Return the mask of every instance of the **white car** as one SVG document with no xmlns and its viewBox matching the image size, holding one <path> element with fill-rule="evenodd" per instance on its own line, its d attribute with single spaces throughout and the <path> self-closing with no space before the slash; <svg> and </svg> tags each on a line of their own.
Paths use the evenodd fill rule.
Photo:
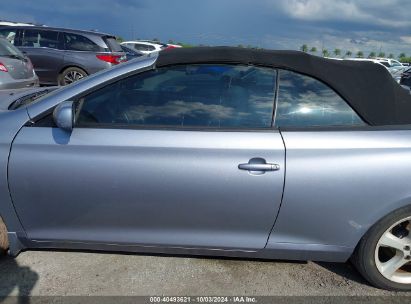
<svg viewBox="0 0 411 304">
<path fill-rule="evenodd" d="M 396 81 L 399 82 L 401 78 L 401 75 L 404 70 L 408 68 L 409 67 L 404 66 L 398 61 L 393 59 L 377 58 L 346 58 L 346 60 L 359 61 L 366 61 L 373 62 L 377 64 L 379 64 L 385 67 Z"/>
<path fill-rule="evenodd" d="M 398 68 L 402 68 L 405 66 L 397 60 L 388 58 L 376 58 L 376 60 L 380 61 L 382 63 L 388 63 L 389 65 L 389 67 Z"/>
<path fill-rule="evenodd" d="M 381 60 L 370 58 L 345 58 L 345 60 L 358 61 L 365 61 L 374 62 L 374 63 L 382 65 L 389 70 L 390 66 L 387 62 Z"/>
<path fill-rule="evenodd" d="M 164 49 L 167 48 L 167 45 L 159 43 L 150 42 L 144 41 L 125 41 L 127 42 L 122 42 L 121 44 L 133 49 L 134 49 L 145 54 L 150 54 L 155 52 L 159 52 Z"/>
</svg>

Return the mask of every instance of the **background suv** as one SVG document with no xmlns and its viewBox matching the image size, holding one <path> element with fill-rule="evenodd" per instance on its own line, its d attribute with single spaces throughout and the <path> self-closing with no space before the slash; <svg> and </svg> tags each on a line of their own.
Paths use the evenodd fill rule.
<svg viewBox="0 0 411 304">
<path fill-rule="evenodd" d="M 67 85 L 86 76 L 120 63 L 126 60 L 125 54 L 113 35 L 89 31 L 83 31 L 41 26 L 0 26 L 0 36 L 4 36 L 7 40 L 17 47 L 30 58 L 42 85 Z"/>
</svg>

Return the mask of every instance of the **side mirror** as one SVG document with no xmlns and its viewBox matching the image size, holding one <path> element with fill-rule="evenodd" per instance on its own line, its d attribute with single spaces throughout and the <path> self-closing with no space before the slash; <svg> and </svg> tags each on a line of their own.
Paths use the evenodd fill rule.
<svg viewBox="0 0 411 304">
<path fill-rule="evenodd" d="M 61 129 L 70 132 L 73 130 L 74 125 L 75 121 L 75 117 L 74 102 L 72 101 L 65 101 L 58 105 L 55 109 L 53 113 L 53 118 L 56 125 Z"/>
</svg>

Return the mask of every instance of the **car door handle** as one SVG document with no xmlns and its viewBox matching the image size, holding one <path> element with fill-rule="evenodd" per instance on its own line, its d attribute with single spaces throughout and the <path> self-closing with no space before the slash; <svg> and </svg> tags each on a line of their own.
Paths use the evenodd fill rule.
<svg viewBox="0 0 411 304">
<path fill-rule="evenodd" d="M 266 159 L 258 158 L 253 158 L 246 164 L 241 164 L 237 167 L 241 170 L 244 170 L 252 172 L 259 172 L 276 171 L 280 170 L 280 166 L 277 164 L 268 163 L 264 160 Z"/>
</svg>

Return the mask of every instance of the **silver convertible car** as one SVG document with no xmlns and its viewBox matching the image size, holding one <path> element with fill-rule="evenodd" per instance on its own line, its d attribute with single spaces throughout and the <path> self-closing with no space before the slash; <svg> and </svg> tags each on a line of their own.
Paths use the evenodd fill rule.
<svg viewBox="0 0 411 304">
<path fill-rule="evenodd" d="M 121 251 L 343 262 L 351 259 L 365 278 L 378 288 L 411 291 L 411 95 L 394 81 L 384 67 L 372 63 L 330 60 L 291 51 L 266 51 L 221 47 L 211 48 L 174 49 L 151 58 L 144 57 L 94 75 L 61 89 L 32 89 L 27 93 L 6 93 L 0 100 L 0 224 L 0 247 L 14 257 L 22 250 L 40 248 Z"/>
</svg>

